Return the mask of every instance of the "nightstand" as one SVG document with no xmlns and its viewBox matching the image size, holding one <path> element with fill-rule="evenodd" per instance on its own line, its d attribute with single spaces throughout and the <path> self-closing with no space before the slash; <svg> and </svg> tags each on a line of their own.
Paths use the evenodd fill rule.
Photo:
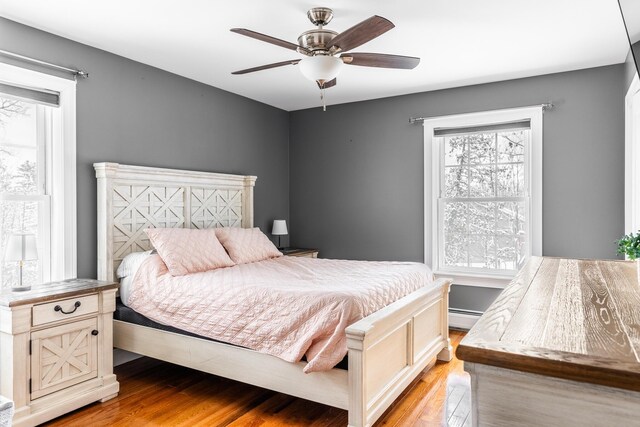
<svg viewBox="0 0 640 427">
<path fill-rule="evenodd" d="M 293 248 L 290 247 L 286 248 L 279 249 L 285 256 L 308 257 L 313 258 L 317 258 L 319 252 L 318 249 L 300 248 Z"/>
<path fill-rule="evenodd" d="M 30 291 L 16 293 L 7 289 L 0 292 L 0 395 L 13 400 L 15 410 L 13 420 L 13 427 L 37 425 L 98 400 L 105 401 L 116 396 L 119 390 L 119 385 L 113 372 L 113 330 L 112 317 L 115 306 L 116 283 L 93 280 L 72 279 L 64 281 L 33 286 Z"/>
</svg>

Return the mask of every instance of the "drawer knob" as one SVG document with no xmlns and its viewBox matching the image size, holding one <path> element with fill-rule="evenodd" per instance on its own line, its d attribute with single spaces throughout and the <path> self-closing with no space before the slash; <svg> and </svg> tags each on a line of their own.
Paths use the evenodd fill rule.
<svg viewBox="0 0 640 427">
<path fill-rule="evenodd" d="M 94 329 L 94 330 L 91 331 L 91 333 L 93 336 L 97 336 L 99 333 L 99 331 Z"/>
<path fill-rule="evenodd" d="M 63 314 L 71 314 L 75 312 L 81 305 L 81 303 L 80 301 L 76 301 L 74 304 L 74 306 L 73 310 L 69 311 L 64 311 L 60 305 L 57 305 L 54 307 L 54 311 L 58 312 L 58 311 L 62 313 Z"/>
</svg>

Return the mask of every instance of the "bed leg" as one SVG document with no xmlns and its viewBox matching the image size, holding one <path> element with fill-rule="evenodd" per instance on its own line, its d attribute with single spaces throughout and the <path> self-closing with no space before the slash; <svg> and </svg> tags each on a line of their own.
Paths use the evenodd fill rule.
<svg viewBox="0 0 640 427">
<path fill-rule="evenodd" d="M 366 405 L 364 389 L 365 365 L 364 342 L 364 332 L 360 332 L 353 334 L 348 334 L 348 381 L 349 393 L 348 416 L 348 427 L 365 427 L 367 420 Z"/>
<path fill-rule="evenodd" d="M 448 362 L 452 360 L 453 356 L 453 349 L 450 343 L 450 339 L 448 337 L 446 343 L 448 344 L 439 352 L 437 356 L 437 360 Z"/>
<path fill-rule="evenodd" d="M 453 356 L 453 350 L 449 336 L 449 296 L 451 281 L 447 279 L 445 279 L 448 283 L 443 288 L 442 295 L 443 299 L 441 307 L 441 331 L 443 338 L 446 337 L 444 344 L 444 348 L 437 354 L 437 360 L 448 362 L 452 360 Z"/>
</svg>

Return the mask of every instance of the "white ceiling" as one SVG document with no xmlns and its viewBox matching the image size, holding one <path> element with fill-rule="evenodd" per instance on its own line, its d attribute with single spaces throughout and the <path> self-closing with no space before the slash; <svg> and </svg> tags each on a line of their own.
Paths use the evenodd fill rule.
<svg viewBox="0 0 640 427">
<path fill-rule="evenodd" d="M 305 11 L 314 6 L 332 7 L 335 17 L 327 28 L 340 32 L 375 14 L 386 17 L 396 25 L 394 29 L 353 51 L 389 53 L 422 57 L 421 63 L 415 70 L 393 70 L 345 66 L 338 79 L 338 86 L 325 90 L 328 105 L 605 65 L 623 62 L 629 50 L 617 0 L 353 0 L 349 1 L 323 0 L 319 3 L 303 0 L 247 0 L 241 1 L 177 0 L 0 0 L 0 15 L 13 20 L 290 111 L 320 105 L 319 92 L 315 84 L 304 79 L 295 65 L 232 77 L 231 71 L 301 57 L 295 52 L 229 32 L 232 27 L 247 28 L 296 43 L 299 33 L 312 28 Z"/>
</svg>

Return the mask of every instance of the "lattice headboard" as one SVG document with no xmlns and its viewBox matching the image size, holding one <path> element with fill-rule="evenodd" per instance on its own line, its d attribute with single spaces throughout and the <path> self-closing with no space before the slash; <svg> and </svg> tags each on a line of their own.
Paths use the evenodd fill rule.
<svg viewBox="0 0 640 427">
<path fill-rule="evenodd" d="M 144 232 L 145 228 L 164 227 L 208 228 L 219 227 L 253 227 L 253 188 L 257 178 L 253 176 L 234 175 L 125 165 L 114 163 L 96 163 L 98 228 L 98 279 L 111 281 L 115 279 L 115 271 L 124 257 L 131 252 L 150 250 L 150 244 Z"/>
</svg>

